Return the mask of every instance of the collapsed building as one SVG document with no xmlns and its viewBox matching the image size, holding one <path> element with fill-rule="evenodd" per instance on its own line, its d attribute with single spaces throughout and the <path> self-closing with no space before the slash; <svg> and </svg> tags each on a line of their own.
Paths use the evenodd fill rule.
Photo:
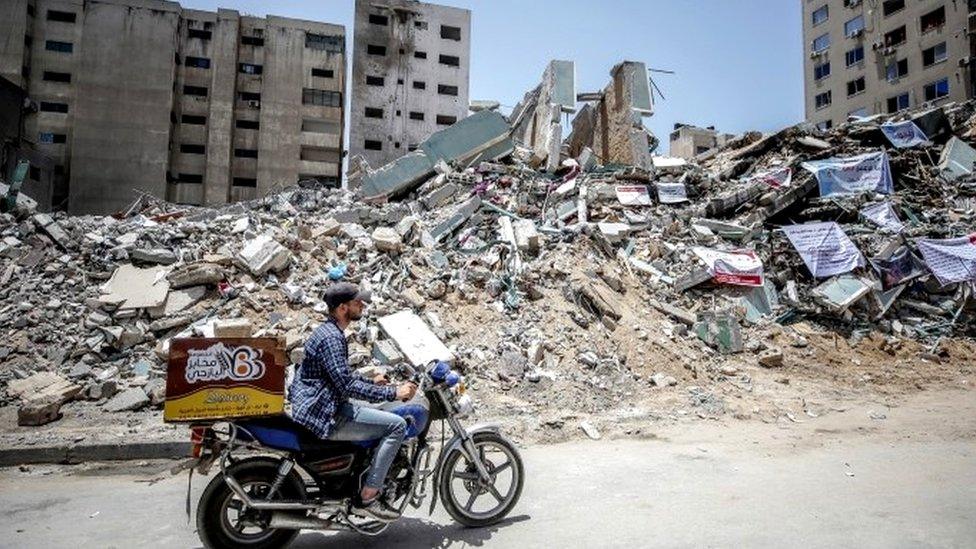
<svg viewBox="0 0 976 549">
<path fill-rule="evenodd" d="M 37 214 L 23 194 L 13 212 L 0 215 L 0 328 L 10 335 L 0 346 L 0 402 L 18 406 L 23 425 L 50 423 L 63 410 L 88 410 L 96 419 L 161 404 L 168 344 L 177 336 L 280 336 L 294 365 L 301 363 L 303 342 L 327 312 L 320 293 L 335 280 L 349 280 L 371 288 L 376 302 L 351 339 L 351 363 L 368 369 L 441 358 L 455 362 L 495 413 L 522 417 L 530 429 L 558 425 L 573 413 L 605 413 L 651 388 L 682 392 L 701 417 L 726 414 L 731 396 L 752 393 L 754 370 L 772 368 L 829 383 L 862 352 L 881 352 L 893 365 L 858 360 L 858 380 L 914 371 L 917 361 L 968 361 L 974 349 L 973 285 L 976 280 L 976 149 L 976 102 L 850 121 L 826 133 L 804 123 L 768 134 L 746 133 L 697 163 L 650 156 L 648 133 L 637 126 L 650 102 L 638 85 L 643 67 L 626 62 L 614 68 L 612 84 L 579 113 L 589 112 L 555 154 L 559 114 L 569 109 L 566 65 L 553 64 L 511 121 L 493 110 L 481 111 L 431 136 L 417 150 L 379 169 L 361 171 L 361 196 L 337 189 L 294 187 L 258 200 L 215 208 L 179 206 L 146 196 L 112 217 Z M 549 410 L 576 410 L 550 420 Z"/>
</svg>

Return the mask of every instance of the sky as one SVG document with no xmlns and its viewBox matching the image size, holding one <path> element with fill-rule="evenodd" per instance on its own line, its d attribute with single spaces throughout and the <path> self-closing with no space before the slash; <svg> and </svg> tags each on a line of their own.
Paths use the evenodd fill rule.
<svg viewBox="0 0 976 549">
<path fill-rule="evenodd" d="M 771 131 L 803 120 L 803 76 L 801 2 L 794 0 L 443 0 L 435 3 L 466 8 L 472 10 L 472 29 L 470 98 L 499 100 L 506 114 L 539 81 L 549 59 L 566 59 L 576 61 L 577 92 L 602 90 L 609 81 L 609 69 L 622 60 L 644 61 L 649 68 L 672 71 L 676 74 L 651 73 L 664 98 L 655 93 L 655 114 L 643 122 L 662 141 L 658 153 L 667 152 L 668 136 L 676 122 L 715 127 L 719 131 L 737 134 L 748 130 Z M 345 25 L 349 48 L 353 31 L 353 0 L 180 0 L 183 7 L 215 11 L 219 6 L 255 16 L 276 15 Z M 350 57 L 347 70 L 353 70 Z"/>
</svg>

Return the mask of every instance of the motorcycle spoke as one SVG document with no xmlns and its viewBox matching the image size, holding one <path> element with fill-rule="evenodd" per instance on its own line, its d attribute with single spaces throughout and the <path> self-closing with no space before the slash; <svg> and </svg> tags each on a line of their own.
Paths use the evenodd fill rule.
<svg viewBox="0 0 976 549">
<path fill-rule="evenodd" d="M 500 503 L 501 503 L 505 500 L 504 499 L 492 483 L 488 488 L 492 496 Z"/>
<path fill-rule="evenodd" d="M 512 466 L 512 461 L 508 461 L 503 464 L 494 468 L 492 472 L 493 475 L 496 475 Z"/>
<path fill-rule="evenodd" d="M 464 508 L 466 512 L 471 512 L 473 505 L 475 501 L 480 494 L 477 490 L 474 492 L 472 492 Z"/>
<path fill-rule="evenodd" d="M 242 501 L 238 500 L 234 499 L 236 500 L 231 500 L 228 504 L 228 508 L 231 509 L 238 511 L 242 510 L 244 506 Z"/>
</svg>

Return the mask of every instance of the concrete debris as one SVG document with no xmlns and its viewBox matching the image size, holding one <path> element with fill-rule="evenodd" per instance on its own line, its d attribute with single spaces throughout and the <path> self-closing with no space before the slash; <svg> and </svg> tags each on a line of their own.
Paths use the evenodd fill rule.
<svg viewBox="0 0 976 549">
<path fill-rule="evenodd" d="M 261 235 L 245 244 L 236 257 L 253 275 L 260 276 L 270 272 L 279 272 L 288 266 L 291 259 L 291 253 L 277 242 L 269 235 Z"/>
<path fill-rule="evenodd" d="M 407 358 L 410 363 L 416 367 L 426 366 L 429 362 L 437 360 L 451 362 L 455 359 L 454 355 L 434 333 L 424 321 L 411 311 L 405 310 L 379 319 L 379 326 L 383 332 Z"/>
<path fill-rule="evenodd" d="M 145 309 L 163 305 L 169 292 L 169 283 L 165 276 L 166 272 L 164 267 L 158 267 L 143 269 L 129 265 L 122 265 L 117 269 L 109 280 L 102 288 L 104 295 L 99 299 L 104 303 L 119 309 Z"/>
<path fill-rule="evenodd" d="M 134 387 L 122 392 L 114 396 L 104 405 L 104 409 L 109 412 L 136 411 L 150 404 L 150 399 L 142 388 Z"/>
</svg>

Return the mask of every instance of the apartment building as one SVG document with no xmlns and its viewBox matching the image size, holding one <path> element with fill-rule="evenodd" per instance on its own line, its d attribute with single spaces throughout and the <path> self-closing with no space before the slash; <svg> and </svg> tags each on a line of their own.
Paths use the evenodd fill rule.
<svg viewBox="0 0 976 549">
<path fill-rule="evenodd" d="M 970 2 L 959 0 L 799 0 L 802 5 L 804 53 L 805 111 L 807 120 L 824 129 L 843 122 L 850 116 L 866 116 L 882 113 L 894 113 L 908 107 L 969 99 L 973 92 L 969 26 Z"/>
<path fill-rule="evenodd" d="M 705 128 L 683 123 L 674 123 L 674 129 L 670 135 L 669 156 L 691 160 L 700 155 L 725 145 L 730 140 L 734 137 L 732 134 L 720 133 L 712 126 Z"/>
<path fill-rule="evenodd" d="M 434 132 L 455 123 L 468 114 L 470 55 L 470 11 L 407 0 L 395 0 L 379 3 L 369 0 L 355 0 L 350 141 L 350 156 L 362 155 L 372 167 L 381 166 L 413 150 Z"/>
<path fill-rule="evenodd" d="M 0 75 L 24 87 L 34 109 L 24 120 L 24 135 L 37 140 L 35 146 L 55 160 L 55 181 L 50 206 L 73 214 L 114 212 L 128 204 L 141 192 L 180 203 L 210 205 L 254 198 L 306 178 L 339 185 L 342 154 L 345 32 L 343 26 L 275 17 L 257 18 L 222 9 L 212 12 L 183 9 L 178 3 L 161 0 L 4 0 L 0 15 Z"/>
</svg>

